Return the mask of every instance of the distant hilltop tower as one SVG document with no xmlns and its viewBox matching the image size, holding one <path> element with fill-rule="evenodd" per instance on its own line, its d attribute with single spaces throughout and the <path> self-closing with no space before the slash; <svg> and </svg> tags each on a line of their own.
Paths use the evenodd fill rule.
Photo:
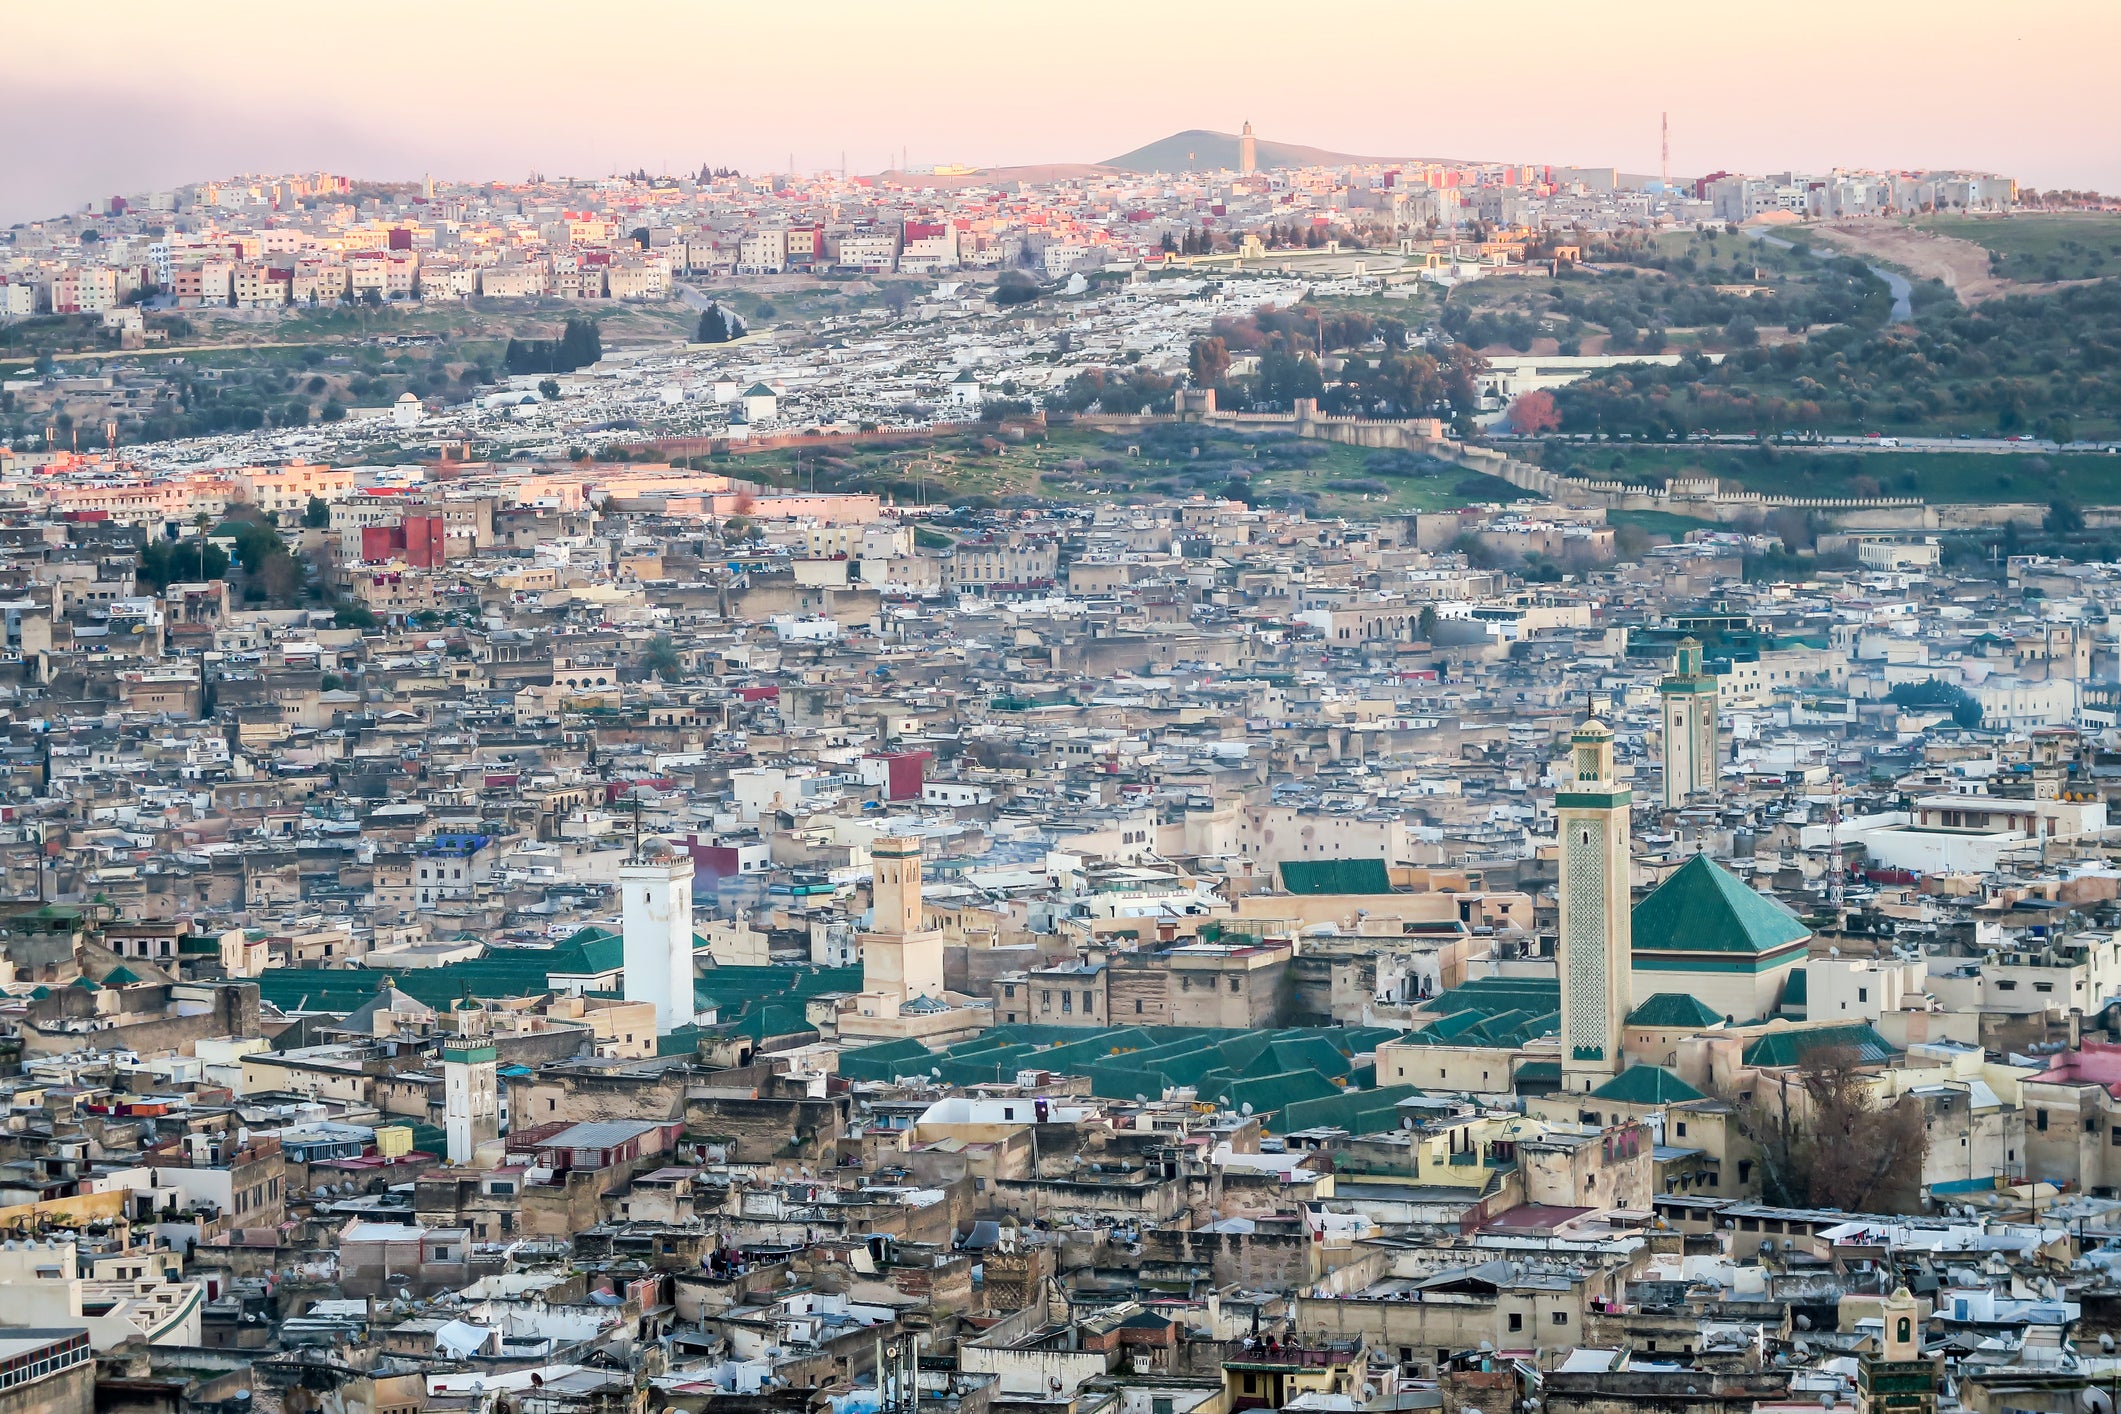
<svg viewBox="0 0 2121 1414">
<path fill-rule="evenodd" d="M 1247 120 L 1243 125 L 1240 140 L 1239 165 L 1241 175 L 1255 175 L 1258 169 L 1256 140 L 1251 123 Z"/>
</svg>

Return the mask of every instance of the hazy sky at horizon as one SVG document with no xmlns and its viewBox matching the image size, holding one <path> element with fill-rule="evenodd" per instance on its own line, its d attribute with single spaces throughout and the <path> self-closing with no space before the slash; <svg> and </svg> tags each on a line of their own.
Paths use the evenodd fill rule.
<svg viewBox="0 0 2121 1414">
<path fill-rule="evenodd" d="M 891 166 L 904 146 L 916 164 L 1099 161 L 1187 127 L 1233 131 L 1248 118 L 1263 137 L 1350 152 L 1601 165 L 1656 171 L 1659 111 L 1671 112 L 1674 174 L 1828 167 L 1966 167 L 2004 172 L 2032 185 L 2121 189 L 2121 99 L 2103 71 L 2121 36 L 2121 4 L 2088 0 L 1785 0 L 1771 7 L 1637 0 L 1473 6 L 1458 0 L 1352 0 L 1318 8 L 1244 0 L 1187 8 L 1082 0 L 1065 10 L 999 0 L 814 1 L 771 13 L 712 0 L 465 0 L 365 11 L 294 12 L 263 0 L 93 0 L 12 11 L 0 65 L 0 221 L 49 215 L 93 199 L 248 171 L 326 169 L 374 179 L 497 178 L 728 165 L 748 171 Z"/>
</svg>

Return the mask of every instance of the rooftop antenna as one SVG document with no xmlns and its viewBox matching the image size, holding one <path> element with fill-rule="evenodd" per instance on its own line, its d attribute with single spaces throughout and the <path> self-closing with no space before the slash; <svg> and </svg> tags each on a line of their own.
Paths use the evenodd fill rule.
<svg viewBox="0 0 2121 1414">
<path fill-rule="evenodd" d="M 1839 835 L 1839 827 L 1841 820 L 1840 798 L 1842 781 L 1837 773 L 1831 779 L 1832 793 L 1829 811 L 1830 843 L 1830 902 L 1838 918 L 1842 915 L 1844 900 L 1844 873 Z"/>
<path fill-rule="evenodd" d="M 1670 175 L 1669 124 L 1669 115 L 1667 110 L 1661 114 L 1661 167 L 1660 172 L 1661 184 L 1668 193 L 1671 183 Z"/>
</svg>

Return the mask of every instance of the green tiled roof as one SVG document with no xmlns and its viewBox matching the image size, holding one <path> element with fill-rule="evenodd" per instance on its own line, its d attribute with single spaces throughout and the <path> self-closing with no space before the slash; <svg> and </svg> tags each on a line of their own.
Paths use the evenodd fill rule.
<svg viewBox="0 0 2121 1414">
<path fill-rule="evenodd" d="M 1805 1028 L 1773 1026 L 1745 1048 L 1742 1060 L 1747 1067 L 1784 1067 L 1799 1064 L 1808 1053 L 1823 1048 L 1845 1048 L 1853 1051 L 1861 1063 L 1883 1062 L 1898 1054 L 1895 1048 L 1865 1021 L 1840 1025 Z"/>
<path fill-rule="evenodd" d="M 1510 1010 L 1555 1011 L 1559 1009 L 1560 989 L 1558 980 L 1551 978 L 1522 978 L 1497 976 L 1477 979 L 1442 993 L 1429 1004 L 1431 1010 L 1445 1014 L 1471 1010 L 1490 1015 Z"/>
<path fill-rule="evenodd" d="M 1343 1093 L 1329 1080 L 1310 1070 L 1254 1078 L 1230 1078 L 1210 1091 L 1208 1080 L 1203 1082 L 1202 1097 L 1216 1099 L 1227 1109 L 1244 1112 L 1246 1106 L 1270 1128 L 1279 1129 L 1285 1127 L 1278 1122 L 1283 1109 L 1299 1101 L 1325 1098 Z"/>
<path fill-rule="evenodd" d="M 838 1064 L 839 1073 L 850 1081 L 890 1081 L 901 1075 L 926 1075 L 932 1063 L 926 1048 L 911 1038 L 901 1038 L 857 1049 L 842 1051 Z"/>
<path fill-rule="evenodd" d="M 1792 968 L 1786 979 L 1779 1007 L 1786 1010 L 1805 1009 L 1808 1004 L 1808 970 L 1802 967 Z"/>
<path fill-rule="evenodd" d="M 1635 1007 L 1624 1019 L 1627 1025 L 1662 1028 L 1706 1027 L 1721 1024 L 1724 1018 L 1692 994 L 1667 992 L 1654 994 Z"/>
<path fill-rule="evenodd" d="M 1661 1066 L 1637 1065 L 1623 1070 L 1621 1074 L 1590 1092 L 1595 1098 L 1631 1105 L 1648 1105 L 1681 1103 L 1706 1098 L 1703 1094 Z"/>
<path fill-rule="evenodd" d="M 1440 995 L 1428 1005 L 1442 1015 L 1406 1038 L 1416 1043 L 1474 1046 L 1520 1046 L 1531 1040 L 1559 1032 L 1560 984 L 1554 979 L 1490 977 L 1469 982 Z"/>
<path fill-rule="evenodd" d="M 1290 1103 L 1282 1110 L 1279 1129 L 1284 1132 L 1322 1127 L 1341 1128 L 1354 1135 L 1388 1132 L 1400 1127 L 1399 1101 L 1419 1096 L 1421 1092 L 1412 1086 L 1396 1085 L 1380 1089 L 1346 1093 Z"/>
<path fill-rule="evenodd" d="M 1634 908 L 1632 918 L 1633 947 L 1638 950 L 1758 954 L 1797 942 L 1811 936 L 1802 923 L 1701 854 L 1697 854 Z"/>
<path fill-rule="evenodd" d="M 623 941 L 620 935 L 599 928 L 584 928 L 557 945 L 546 962 L 546 972 L 564 975 L 594 975 L 620 968 L 623 964 Z"/>
<path fill-rule="evenodd" d="M 1284 861 L 1280 867 L 1282 887 L 1291 894 L 1307 895 L 1357 894 L 1362 895 L 1393 893 L 1386 864 L 1382 858 L 1302 861 Z"/>
<path fill-rule="evenodd" d="M 704 1033 L 695 1024 L 678 1027 L 657 1037 L 657 1057 L 690 1055 L 696 1052 L 700 1038 Z"/>
</svg>

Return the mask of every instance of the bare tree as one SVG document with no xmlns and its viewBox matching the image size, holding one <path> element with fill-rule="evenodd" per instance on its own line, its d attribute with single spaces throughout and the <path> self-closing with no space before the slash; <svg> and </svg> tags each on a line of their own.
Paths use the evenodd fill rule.
<svg viewBox="0 0 2121 1414">
<path fill-rule="evenodd" d="M 1918 1203 L 1926 1133 L 1920 1101 L 1907 1093 L 1881 1104 L 1858 1054 L 1846 1046 L 1818 1045 L 1805 1050 L 1791 1071 L 1756 1073 L 1753 1091 L 1732 1099 L 1737 1127 L 1758 1152 L 1766 1201 L 1787 1206 L 1836 1208 L 1847 1211 L 1913 1211 Z"/>
</svg>

